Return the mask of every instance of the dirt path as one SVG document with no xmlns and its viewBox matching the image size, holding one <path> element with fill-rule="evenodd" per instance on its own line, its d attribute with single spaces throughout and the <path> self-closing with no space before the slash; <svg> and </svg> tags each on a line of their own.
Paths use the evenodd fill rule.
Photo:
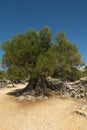
<svg viewBox="0 0 87 130">
<path fill-rule="evenodd" d="M 81 116 L 74 113 L 74 111 L 78 109 L 81 105 L 86 103 L 87 102 L 77 101 L 72 99 L 58 98 L 54 98 L 50 99 L 40 102 L 35 103 L 31 103 L 28 101 L 18 101 L 14 99 L 14 97 L 7 95 L 6 94 L 11 91 L 18 88 L 8 88 L 6 89 L 4 89 L 0 90 L 0 130 L 87 130 L 87 118 Z M 17 87 L 20 88 L 25 86 L 21 86 Z"/>
</svg>

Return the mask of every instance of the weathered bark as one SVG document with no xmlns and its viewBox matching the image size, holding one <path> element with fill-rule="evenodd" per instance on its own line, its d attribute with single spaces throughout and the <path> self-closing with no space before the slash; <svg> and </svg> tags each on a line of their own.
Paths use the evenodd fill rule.
<svg viewBox="0 0 87 130">
<path fill-rule="evenodd" d="M 47 82 L 46 82 L 45 78 L 40 76 L 39 78 L 33 78 L 31 77 L 29 82 L 27 86 L 23 89 L 23 92 L 28 92 L 32 93 L 33 90 L 34 94 L 34 95 L 38 96 L 42 95 L 45 96 L 43 95 L 49 96 L 49 92 L 47 91 L 49 91 L 47 86 Z"/>
<path fill-rule="evenodd" d="M 26 91 L 32 91 L 33 90 L 36 83 L 36 79 L 31 77 L 28 84 L 24 89 Z"/>
</svg>

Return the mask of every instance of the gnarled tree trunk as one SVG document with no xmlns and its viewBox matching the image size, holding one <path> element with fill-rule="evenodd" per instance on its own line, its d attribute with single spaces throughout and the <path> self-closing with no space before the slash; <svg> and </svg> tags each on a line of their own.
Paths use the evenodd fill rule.
<svg viewBox="0 0 87 130">
<path fill-rule="evenodd" d="M 46 95 L 44 96 L 49 96 L 49 91 L 46 80 L 43 76 L 38 77 L 40 78 L 34 78 L 30 77 L 30 80 L 28 84 L 23 90 L 23 92 L 27 92 L 32 93 L 33 90 L 34 95 L 37 96 L 44 95 L 42 96 Z"/>
</svg>

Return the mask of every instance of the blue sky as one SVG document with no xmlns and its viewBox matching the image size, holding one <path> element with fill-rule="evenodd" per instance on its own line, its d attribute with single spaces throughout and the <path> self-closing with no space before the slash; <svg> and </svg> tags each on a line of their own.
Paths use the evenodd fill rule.
<svg viewBox="0 0 87 130">
<path fill-rule="evenodd" d="M 50 27 L 54 35 L 58 32 L 62 32 L 62 31 L 66 32 L 68 39 L 72 42 L 77 44 L 80 52 L 82 55 L 83 59 L 87 65 L 87 44 L 86 46 L 87 38 L 87 0 L 42 0 L 44 1 L 38 0 L 13 0 L 15 1 L 9 0 L 0 0 L 0 42 L 10 39 L 16 34 L 20 33 L 24 33 L 29 29 L 34 29 L 38 30 L 45 26 L 46 25 Z M 0 60 L 1 58 L 3 53 L 0 49 Z"/>
</svg>

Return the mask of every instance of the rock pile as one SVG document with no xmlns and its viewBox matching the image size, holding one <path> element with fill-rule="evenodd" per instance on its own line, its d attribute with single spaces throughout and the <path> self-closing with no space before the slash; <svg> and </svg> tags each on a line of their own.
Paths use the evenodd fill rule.
<svg viewBox="0 0 87 130">
<path fill-rule="evenodd" d="M 0 89 L 3 88 L 7 87 L 7 83 L 5 81 L 1 80 L 0 81 Z"/>
<path fill-rule="evenodd" d="M 35 97 L 36 96 L 26 95 L 21 95 L 21 96 L 14 98 L 20 101 L 26 100 L 34 102 L 42 100 L 47 100 L 49 98 L 45 96 L 46 97 L 41 96 Z"/>
<path fill-rule="evenodd" d="M 81 108 L 76 111 L 76 113 L 81 115 L 87 118 L 87 105 L 83 105 Z"/>
<path fill-rule="evenodd" d="M 80 98 L 84 100 L 87 100 L 87 77 L 83 78 L 80 79 L 80 80 L 73 82 L 65 82 L 58 79 L 55 79 L 50 77 L 46 80 L 48 81 L 48 85 L 51 89 L 56 90 L 56 92 L 60 93 L 59 94 L 68 96 L 76 98 Z"/>
</svg>

